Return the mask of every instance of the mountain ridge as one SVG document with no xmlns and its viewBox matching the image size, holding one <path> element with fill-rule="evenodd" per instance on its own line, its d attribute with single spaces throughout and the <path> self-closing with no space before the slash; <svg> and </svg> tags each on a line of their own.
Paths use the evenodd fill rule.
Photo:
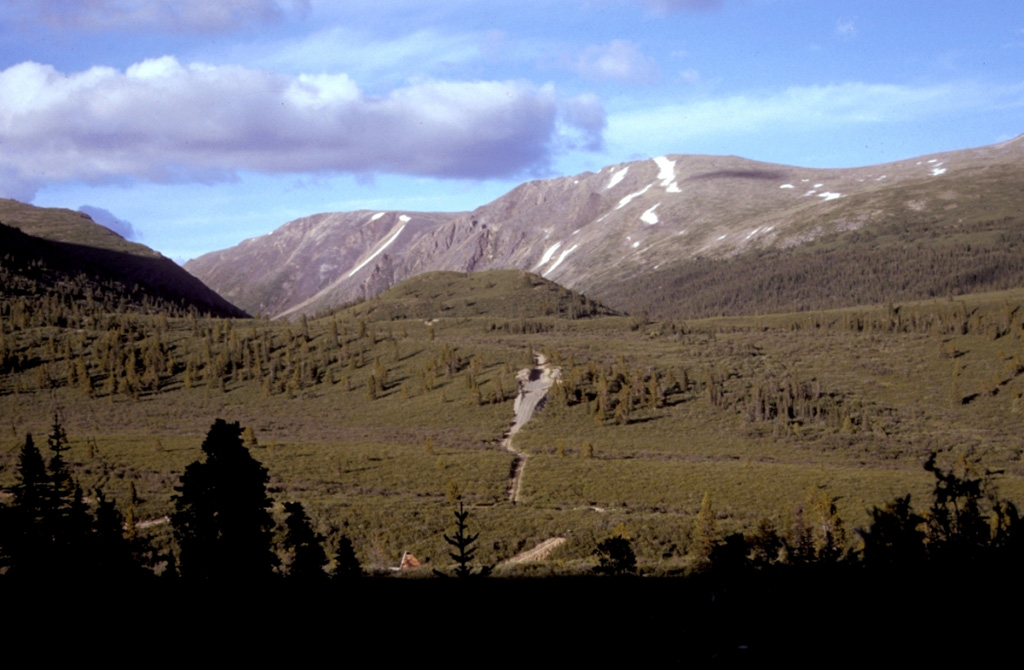
<svg viewBox="0 0 1024 670">
<path fill-rule="evenodd" d="M 362 212 L 318 214 L 289 222 L 272 233 L 190 261 L 184 267 L 227 298 L 249 310 L 286 318 L 313 313 L 356 299 L 365 299 L 417 273 L 431 270 L 470 271 L 509 268 L 527 270 L 600 299 L 625 282 L 636 280 L 664 267 L 699 258 L 724 259 L 750 251 L 796 247 L 823 236 L 923 211 L 951 220 L 951 200 L 943 192 L 995 169 L 1003 170 L 1008 189 L 1024 182 L 1024 141 L 1019 137 L 996 145 L 934 154 L 878 165 L 853 168 L 806 168 L 768 163 L 732 156 L 670 155 L 608 166 L 598 172 L 526 182 L 470 213 Z"/>
</svg>

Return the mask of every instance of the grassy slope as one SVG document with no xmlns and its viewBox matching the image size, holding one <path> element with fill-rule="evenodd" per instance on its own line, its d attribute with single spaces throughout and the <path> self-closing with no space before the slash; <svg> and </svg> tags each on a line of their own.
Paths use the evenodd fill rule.
<svg viewBox="0 0 1024 670">
<path fill-rule="evenodd" d="M 489 298 L 483 289 L 463 294 L 455 277 L 440 275 L 321 319 L 300 323 L 169 319 L 124 315 L 76 331 L 49 326 L 19 327 L 4 319 L 2 349 L 22 362 L 0 375 L 0 484 L 11 486 L 18 448 L 28 430 L 42 443 L 55 410 L 64 416 L 78 478 L 124 501 L 129 482 L 135 482 L 143 499 L 139 516 L 153 519 L 170 511 L 176 476 L 198 455 L 202 437 L 217 416 L 253 427 L 259 443 L 253 452 L 270 469 L 276 501 L 302 500 L 323 533 L 346 532 L 367 566 L 395 565 L 404 550 L 443 565 L 451 515 L 447 493 L 456 486 L 473 509 L 472 530 L 481 532 L 480 560 L 496 562 L 553 535 L 570 539 L 539 571 L 569 571 L 587 564 L 596 543 L 621 525 L 633 536 L 643 569 L 668 572 L 687 566 L 691 528 L 705 491 L 710 492 L 722 532 L 751 527 L 766 517 L 784 528 L 812 489 L 828 487 L 850 527 L 866 523 L 868 509 L 909 491 L 923 510 L 931 482 L 920 466 L 931 449 L 946 468 L 980 459 L 980 466 L 1000 471 L 1001 493 L 1024 502 L 1024 469 L 1018 431 L 1023 391 L 1021 291 L 886 308 L 652 324 L 617 316 L 571 320 L 544 315 L 552 305 L 550 285 L 510 274 L 481 280 L 520 286 L 518 299 L 493 298 L 511 306 L 510 317 L 473 315 Z M 533 350 L 545 350 L 586 400 L 571 405 L 554 400 L 515 439 L 530 454 L 519 506 L 503 498 L 512 457 L 497 445 L 511 420 L 515 371 L 528 363 Z M 688 380 L 667 391 L 663 407 L 637 400 L 627 423 L 595 419 L 598 384 L 582 380 L 594 370 L 638 387 L 654 373 L 661 382 Z M 819 418 L 750 420 L 753 393 L 775 393 L 788 384 L 817 386 L 829 400 Z M 166 354 L 157 389 L 107 382 L 112 359 L 143 358 L 154 339 Z M 68 369 L 82 356 L 87 362 L 92 394 L 68 383 Z M 388 383 L 371 400 L 368 388 L 374 368 L 386 371 Z M 395 318 L 441 301 L 438 317 Z M 260 381 L 244 354 L 262 361 Z M 226 373 L 210 374 L 223 354 Z M 166 524 L 150 530 L 167 542 Z M 595 457 L 582 458 L 589 442 Z"/>
</svg>

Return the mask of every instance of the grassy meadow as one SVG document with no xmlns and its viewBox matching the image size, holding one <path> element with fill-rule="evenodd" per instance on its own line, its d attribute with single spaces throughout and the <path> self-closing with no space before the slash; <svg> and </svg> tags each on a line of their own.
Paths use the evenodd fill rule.
<svg viewBox="0 0 1024 670">
<path fill-rule="evenodd" d="M 927 508 L 934 478 L 921 467 L 932 451 L 942 468 L 991 473 L 1000 495 L 1024 504 L 1024 450 L 1018 430 L 1024 405 L 1024 290 L 913 303 L 787 314 L 656 323 L 614 314 L 569 291 L 518 272 L 430 276 L 337 312 L 291 323 L 180 317 L 124 311 L 59 320 L 55 313 L 3 308 L 0 354 L 0 487 L 10 488 L 26 432 L 42 447 L 57 412 L 72 444 L 68 457 L 81 484 L 124 502 L 133 484 L 140 500 L 134 514 L 157 547 L 169 547 L 174 487 L 216 417 L 245 425 L 252 454 L 269 469 L 278 518 L 284 501 L 301 501 L 321 534 L 349 536 L 366 569 L 395 567 L 407 550 L 432 567 L 447 566 L 453 501 L 461 498 L 470 509 L 470 532 L 479 532 L 479 562 L 494 565 L 553 536 L 568 538 L 544 563 L 497 568 L 497 574 L 566 574 L 589 570 L 597 543 L 616 532 L 632 537 L 641 570 L 653 575 L 685 572 L 694 560 L 694 523 L 707 494 L 719 535 L 770 524 L 784 532 L 824 494 L 833 497 L 847 528 L 849 548 L 858 548 L 854 529 L 868 524 L 870 510 L 908 492 L 921 513 Z M 514 457 L 499 444 L 513 417 L 517 373 L 541 351 L 562 373 L 545 406 L 514 438 L 514 446 L 528 454 L 519 504 L 508 502 L 507 490 Z"/>
</svg>

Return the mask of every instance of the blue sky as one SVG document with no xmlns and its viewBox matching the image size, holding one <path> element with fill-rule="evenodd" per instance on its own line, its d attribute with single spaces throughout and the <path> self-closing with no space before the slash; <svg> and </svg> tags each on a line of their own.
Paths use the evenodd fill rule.
<svg viewBox="0 0 1024 670">
<path fill-rule="evenodd" d="M 94 0 L 5 0 L 0 12 L 0 195 L 44 206 L 81 207 L 179 262 L 269 231 L 291 219 L 324 211 L 364 209 L 462 211 L 487 203 L 525 180 L 573 174 L 624 161 L 675 153 L 732 154 L 769 162 L 822 167 L 865 165 L 998 142 L 1024 132 L 1024 3 L 1015 1 L 645 0 L 487 0 L 328 2 L 318 0 Z"/>
</svg>

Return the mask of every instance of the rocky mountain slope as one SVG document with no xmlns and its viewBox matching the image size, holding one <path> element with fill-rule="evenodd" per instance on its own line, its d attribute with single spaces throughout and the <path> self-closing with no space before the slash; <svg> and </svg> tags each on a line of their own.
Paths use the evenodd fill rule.
<svg viewBox="0 0 1024 670">
<path fill-rule="evenodd" d="M 0 199 L 0 272 L 4 280 L 0 286 L 0 298 L 39 299 L 49 293 L 61 294 L 63 300 L 85 297 L 127 307 L 150 307 L 162 309 L 191 309 L 216 316 L 240 317 L 247 315 L 169 259 L 143 245 L 131 242 L 95 222 L 86 214 L 65 209 L 36 207 L 8 199 Z"/>
<path fill-rule="evenodd" d="M 673 155 L 607 167 L 600 172 L 525 183 L 500 198 L 469 213 L 358 212 L 316 215 L 288 223 L 270 234 L 191 261 L 184 267 L 225 297 L 248 311 L 284 317 L 313 312 L 352 300 L 369 297 L 406 278 L 427 270 L 469 271 L 504 268 L 526 269 L 599 299 L 658 270 L 700 259 L 725 259 L 751 252 L 792 248 L 827 235 L 900 220 L 907 215 L 927 215 L 939 224 L 963 219 L 958 184 L 985 182 L 985 189 L 1020 191 L 1024 181 L 1024 136 L 999 145 L 938 154 L 882 165 L 845 169 L 804 168 L 763 163 L 736 157 Z M 987 198 L 980 194 L 978 206 L 984 208 Z"/>
</svg>

